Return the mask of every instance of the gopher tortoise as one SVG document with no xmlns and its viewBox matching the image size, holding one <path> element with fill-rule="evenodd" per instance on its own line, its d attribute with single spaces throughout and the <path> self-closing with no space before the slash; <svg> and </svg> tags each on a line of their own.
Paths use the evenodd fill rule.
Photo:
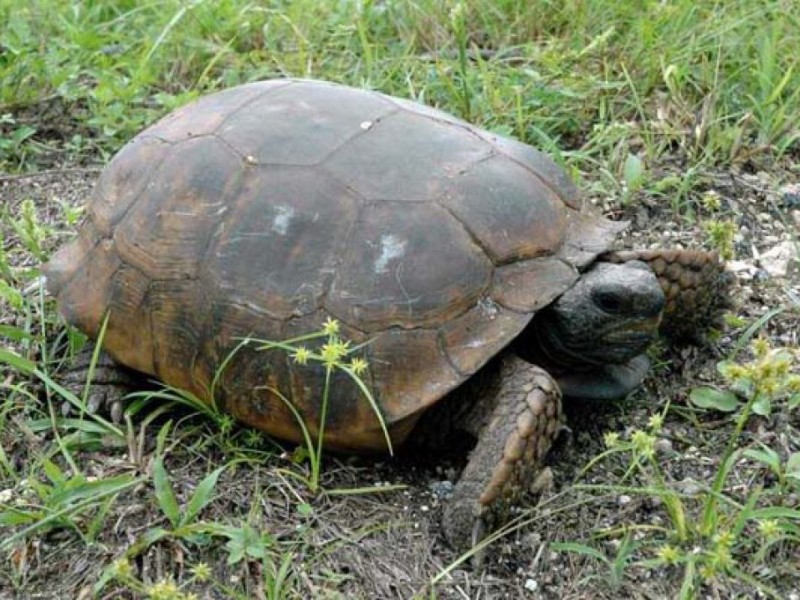
<svg viewBox="0 0 800 600">
<path fill-rule="evenodd" d="M 46 282 L 67 321 L 95 338 L 107 317 L 103 348 L 115 362 L 211 401 L 212 383 L 225 360 L 244 338 L 283 340 L 315 331 L 331 318 L 340 324 L 342 336 L 363 347 L 370 370 L 364 375 L 394 444 L 401 445 L 416 430 L 430 442 L 446 443 L 450 432 L 466 433 L 478 440 L 444 510 L 444 530 L 451 543 L 462 548 L 474 541 L 528 489 L 559 428 L 561 396 L 595 399 L 622 397 L 640 385 L 649 367 L 643 353 L 660 330 L 684 338 L 707 326 L 717 316 L 724 269 L 716 253 L 684 250 L 612 251 L 612 242 L 625 225 L 595 215 L 566 174 L 548 157 L 527 145 L 484 131 L 439 110 L 375 92 L 309 80 L 271 80 L 244 85 L 204 97 L 168 115 L 122 148 L 101 175 L 77 238 L 59 251 L 45 267 Z M 261 352 L 245 344 L 228 361 L 214 385 L 214 402 L 239 420 L 289 442 L 302 440 L 298 421 L 276 391 L 289 398 L 313 434 L 319 430 L 324 367 L 300 364 L 285 352 Z M 382 452 L 388 447 L 378 416 L 350 377 L 337 371 L 333 377 L 324 432 L 325 447 L 341 451 Z M 111 378 L 93 390 L 111 404 L 120 398 Z"/>
</svg>

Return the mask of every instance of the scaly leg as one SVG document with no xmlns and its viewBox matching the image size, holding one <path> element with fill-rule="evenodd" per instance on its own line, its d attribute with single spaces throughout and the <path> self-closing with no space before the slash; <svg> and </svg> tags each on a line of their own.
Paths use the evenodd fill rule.
<svg viewBox="0 0 800 600">
<path fill-rule="evenodd" d="M 124 396 L 137 388 L 137 378 L 133 372 L 117 364 L 106 353 L 101 351 L 94 368 L 87 398 L 87 410 L 93 414 L 99 412 L 110 417 L 115 422 L 121 422 L 123 407 L 122 400 Z M 91 343 L 86 345 L 77 355 L 62 379 L 64 386 L 80 398 L 83 395 L 95 347 Z M 65 402 L 62 406 L 62 412 L 69 415 L 75 409 L 71 404 Z"/>
<path fill-rule="evenodd" d="M 501 358 L 500 368 L 496 372 L 500 378 L 499 385 L 482 387 L 496 393 L 472 399 L 474 408 L 465 414 L 465 421 L 460 425 L 477 436 L 478 441 L 444 511 L 443 524 L 446 537 L 452 546 L 460 550 L 466 549 L 478 542 L 495 523 L 507 518 L 508 510 L 534 482 L 542 461 L 559 431 L 561 410 L 560 401 L 561 394 L 554 380 L 543 370 L 509 353 Z"/>
</svg>

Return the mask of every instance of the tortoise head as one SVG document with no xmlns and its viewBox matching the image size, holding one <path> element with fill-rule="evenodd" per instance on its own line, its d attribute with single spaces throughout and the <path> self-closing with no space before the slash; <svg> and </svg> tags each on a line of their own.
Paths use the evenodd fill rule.
<svg viewBox="0 0 800 600">
<path fill-rule="evenodd" d="M 665 302 L 664 293 L 655 275 L 646 264 L 638 261 L 632 261 L 620 264 L 599 262 L 552 304 L 536 316 L 530 331 L 519 340 L 526 347 L 520 348 L 520 354 L 531 356 L 533 361 L 557 372 L 591 370 L 611 364 L 623 364 L 642 354 L 656 336 Z"/>
</svg>

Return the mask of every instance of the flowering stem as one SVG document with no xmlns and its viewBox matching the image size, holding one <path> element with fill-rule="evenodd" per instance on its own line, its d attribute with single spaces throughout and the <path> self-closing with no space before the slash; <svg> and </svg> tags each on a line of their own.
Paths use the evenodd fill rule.
<svg viewBox="0 0 800 600">
<path fill-rule="evenodd" d="M 328 362 L 325 366 L 326 370 L 325 377 L 318 432 L 317 437 L 317 446 L 315 454 L 312 458 L 312 492 L 316 492 L 318 488 L 322 453 L 322 448 L 324 441 L 324 432 L 327 415 L 331 374 L 334 368 L 334 364 Z"/>
<path fill-rule="evenodd" d="M 760 386 L 756 384 L 755 388 L 745 404 L 743 409 L 737 420 L 735 429 L 729 440 L 716 473 L 712 488 L 713 493 L 709 495 L 705 508 L 703 518 L 703 525 L 706 533 L 711 530 L 713 516 L 717 501 L 717 497 L 721 492 L 730 469 L 729 470 L 728 463 L 736 450 L 739 439 L 750 416 L 753 407 L 761 392 Z"/>
</svg>

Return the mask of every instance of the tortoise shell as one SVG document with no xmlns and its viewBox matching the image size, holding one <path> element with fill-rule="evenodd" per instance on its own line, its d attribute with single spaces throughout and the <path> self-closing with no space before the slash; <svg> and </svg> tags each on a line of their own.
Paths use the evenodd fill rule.
<svg viewBox="0 0 800 600">
<path fill-rule="evenodd" d="M 124 146 L 101 175 L 77 239 L 56 254 L 44 271 L 66 319 L 93 337 L 109 314 L 103 346 L 116 361 L 209 401 L 216 372 L 243 337 L 282 341 L 318 330 L 328 318 L 339 320 L 344 337 L 363 344 L 370 367 L 366 377 L 396 443 L 402 440 L 424 410 L 468 378 L 524 330 L 534 314 L 575 282 L 581 270 L 609 247 L 620 226 L 587 213 L 573 183 L 551 159 L 527 145 L 483 131 L 444 112 L 379 93 L 315 81 L 275 80 L 244 85 L 202 98 L 168 115 Z M 276 391 L 293 402 L 313 432 L 318 423 L 325 369 L 298 365 L 288 353 L 245 346 L 237 351 L 215 384 L 215 401 L 240 420 L 287 440 L 301 439 L 297 421 Z M 334 376 L 325 433 L 328 446 L 350 450 L 386 448 L 378 419 L 349 376 Z"/>
</svg>

